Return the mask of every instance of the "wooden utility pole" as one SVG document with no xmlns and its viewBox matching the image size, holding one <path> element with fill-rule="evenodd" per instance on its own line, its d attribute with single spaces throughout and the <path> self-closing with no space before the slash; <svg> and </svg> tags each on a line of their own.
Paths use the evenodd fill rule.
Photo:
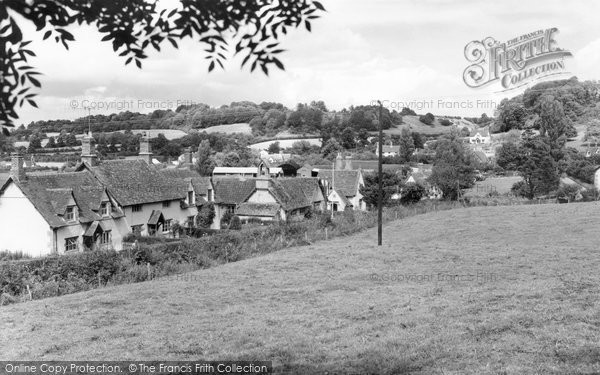
<svg viewBox="0 0 600 375">
<path fill-rule="evenodd" d="M 378 101 L 379 107 L 379 125 L 378 158 L 378 203 L 377 201 L 378 209 L 378 246 L 382 246 L 382 216 L 383 186 L 383 182 L 382 163 L 383 159 L 382 154 L 382 145 L 383 139 L 382 124 L 383 120 L 382 115 L 382 111 L 383 107 L 381 101 Z"/>
</svg>

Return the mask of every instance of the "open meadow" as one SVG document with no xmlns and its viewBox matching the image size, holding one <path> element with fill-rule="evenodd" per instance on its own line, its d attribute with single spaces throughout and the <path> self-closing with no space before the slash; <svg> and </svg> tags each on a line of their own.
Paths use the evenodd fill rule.
<svg viewBox="0 0 600 375">
<path fill-rule="evenodd" d="M 467 208 L 419 215 L 385 225 L 383 247 L 376 247 L 376 228 L 356 235 L 288 249 L 271 254 L 205 270 L 143 283 L 104 288 L 88 292 L 0 307 L 0 360 L 32 359 L 45 360 L 164 360 L 225 359 L 272 360 L 278 373 L 477 374 L 580 374 L 600 371 L 600 260 L 598 227 L 600 204 L 592 203 Z"/>
</svg>

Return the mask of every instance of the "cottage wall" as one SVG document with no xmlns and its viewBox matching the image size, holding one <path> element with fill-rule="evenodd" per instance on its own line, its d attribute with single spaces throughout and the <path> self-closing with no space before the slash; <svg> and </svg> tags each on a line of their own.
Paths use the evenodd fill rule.
<svg viewBox="0 0 600 375">
<path fill-rule="evenodd" d="M 148 221 L 153 210 L 158 210 L 162 212 L 166 221 L 170 219 L 178 222 L 179 224 L 184 225 L 190 216 L 194 216 L 198 213 L 195 205 L 185 209 L 181 209 L 180 200 L 171 200 L 169 206 L 170 207 L 164 207 L 162 202 L 143 204 L 142 206 L 142 210 L 138 212 L 133 212 L 132 206 L 123 207 L 123 211 L 126 216 L 129 227 L 129 232 L 131 232 L 133 226 L 142 225 L 142 235 L 148 235 L 148 226 L 147 228 Z"/>
<path fill-rule="evenodd" d="M 4 192 L 0 197 L 0 228 L 2 228 L 2 235 L 0 238 L 0 250 L 21 251 L 26 254 L 35 257 L 43 256 L 51 254 L 53 249 L 53 232 L 49 225 L 31 202 L 14 183 L 10 183 Z"/>
</svg>

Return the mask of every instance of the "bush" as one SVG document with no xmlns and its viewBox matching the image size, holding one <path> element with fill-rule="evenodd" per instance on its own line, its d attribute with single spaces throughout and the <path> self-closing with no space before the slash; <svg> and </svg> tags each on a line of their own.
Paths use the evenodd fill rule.
<svg viewBox="0 0 600 375">
<path fill-rule="evenodd" d="M 231 222 L 229 226 L 229 229 L 236 230 L 240 230 L 241 228 L 241 221 L 239 217 L 240 216 L 234 215 L 231 220 Z"/>
<path fill-rule="evenodd" d="M 427 125 L 431 125 L 433 124 L 435 120 L 435 116 L 433 114 L 429 113 L 420 116 L 419 119 L 421 122 Z"/>
<path fill-rule="evenodd" d="M 223 215 L 221 219 L 221 227 L 223 228 L 227 227 L 230 223 L 234 215 L 231 211 L 226 211 Z"/>
<path fill-rule="evenodd" d="M 557 191 L 557 197 L 566 199 L 571 202 L 577 200 L 578 196 L 581 198 L 579 191 L 580 190 L 577 186 L 571 185 L 561 185 Z"/>
<path fill-rule="evenodd" d="M 215 210 L 213 201 L 203 205 L 200 209 L 198 213 L 196 221 L 196 225 L 202 228 L 206 228 L 210 227 L 213 223 L 215 215 Z"/>
<path fill-rule="evenodd" d="M 420 184 L 409 183 L 405 185 L 403 189 L 403 193 L 400 199 L 401 204 L 405 205 L 412 204 L 419 202 L 424 196 L 426 191 L 425 187 Z"/>
<path fill-rule="evenodd" d="M 442 126 L 449 126 L 453 124 L 452 121 L 451 121 L 447 119 L 443 119 L 439 121 Z"/>
</svg>

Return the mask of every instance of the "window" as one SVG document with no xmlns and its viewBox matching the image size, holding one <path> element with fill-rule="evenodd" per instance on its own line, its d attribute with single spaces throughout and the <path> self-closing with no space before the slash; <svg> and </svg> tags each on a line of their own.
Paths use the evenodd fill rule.
<svg viewBox="0 0 600 375">
<path fill-rule="evenodd" d="M 172 220 L 170 219 L 166 220 L 165 220 L 163 228 L 163 232 L 167 232 L 171 230 L 172 222 Z"/>
<path fill-rule="evenodd" d="M 78 237 L 72 237 L 70 238 L 66 238 L 65 241 L 65 251 L 73 251 L 78 250 Z"/>
<path fill-rule="evenodd" d="M 68 221 L 73 221 L 76 219 L 76 215 L 75 206 L 70 206 L 66 208 L 65 219 Z"/>
<path fill-rule="evenodd" d="M 162 201 L 162 206 L 163 208 L 167 208 L 169 207 L 171 202 L 169 201 L 164 201 L 163 203 Z"/>
<path fill-rule="evenodd" d="M 132 208 L 132 212 L 141 212 L 142 210 L 142 205 L 133 205 Z"/>
<path fill-rule="evenodd" d="M 101 209 L 101 215 L 104 216 L 109 216 L 111 212 L 111 206 L 110 202 L 102 202 Z"/>
<path fill-rule="evenodd" d="M 100 237 L 100 244 L 103 245 L 107 245 L 111 243 L 111 232 L 110 230 L 102 233 Z"/>
</svg>

